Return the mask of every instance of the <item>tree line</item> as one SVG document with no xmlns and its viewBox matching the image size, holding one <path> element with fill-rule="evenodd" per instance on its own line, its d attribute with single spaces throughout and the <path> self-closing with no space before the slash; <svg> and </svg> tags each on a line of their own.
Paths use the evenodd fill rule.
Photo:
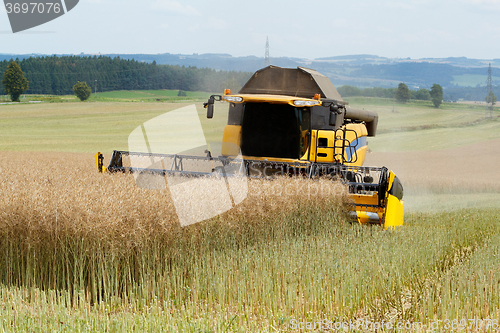
<svg viewBox="0 0 500 333">
<path fill-rule="evenodd" d="M 488 94 L 488 90 L 483 86 L 478 87 L 458 87 L 446 88 L 444 94 L 444 100 L 455 101 L 462 99 L 468 101 L 484 101 Z M 493 86 L 492 92 L 497 96 L 500 96 L 500 86 Z"/>
<path fill-rule="evenodd" d="M 359 88 L 355 86 L 348 85 L 344 85 L 337 88 L 338 92 L 344 97 L 351 97 L 355 96 L 368 97 L 395 98 L 398 88 L 383 88 L 379 87 L 369 88 Z M 409 99 L 420 100 L 431 100 L 430 90 L 426 89 L 421 89 L 417 90 L 409 90 L 410 95 Z"/>
<path fill-rule="evenodd" d="M 431 100 L 435 107 L 438 108 L 443 100 L 443 88 L 438 84 L 434 84 L 430 90 L 426 89 L 410 90 L 406 84 L 400 83 L 397 88 L 382 88 L 378 87 L 361 89 L 354 86 L 350 86 L 348 85 L 339 87 L 338 90 L 341 95 L 345 97 L 356 96 L 391 98 L 395 98 L 398 102 L 405 103 L 410 99 L 419 100 Z"/>
<path fill-rule="evenodd" d="M 26 78 L 29 82 L 29 89 L 24 93 L 29 94 L 47 94 L 62 95 L 73 94 L 73 86 L 78 82 L 86 82 L 93 90 L 97 88 L 98 92 L 118 90 L 145 90 L 168 89 L 190 91 L 221 92 L 226 88 L 238 91 L 250 77 L 252 73 L 232 71 L 222 71 L 206 68 L 189 67 L 168 65 L 157 65 L 156 62 L 150 63 L 122 59 L 118 57 L 96 56 L 83 57 L 79 56 L 46 56 L 42 57 L 32 57 L 21 60 L 17 59 L 15 61 L 21 68 Z M 13 60 L 0 61 L 0 73 L 4 73 L 9 65 Z M 0 91 L 6 92 L 5 87 L 0 83 Z"/>
<path fill-rule="evenodd" d="M 443 100 L 448 101 L 455 102 L 459 100 L 472 101 L 485 101 L 488 93 L 485 87 L 481 86 L 482 87 L 461 87 L 443 88 Z M 367 97 L 395 98 L 398 88 L 383 88 L 379 87 L 371 88 L 359 88 L 355 86 L 348 85 L 344 85 L 337 88 L 342 97 L 352 97 L 356 96 Z M 414 100 L 431 100 L 430 94 L 430 90 L 426 89 L 420 89 L 418 90 L 410 90 L 411 97 L 410 98 Z M 493 86 L 492 90 L 495 96 L 500 96 L 500 86 Z"/>
</svg>

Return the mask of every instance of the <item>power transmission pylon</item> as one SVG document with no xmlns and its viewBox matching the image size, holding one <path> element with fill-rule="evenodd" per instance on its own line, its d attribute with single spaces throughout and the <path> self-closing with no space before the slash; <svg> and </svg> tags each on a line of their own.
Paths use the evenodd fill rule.
<svg viewBox="0 0 500 333">
<path fill-rule="evenodd" d="M 265 67 L 269 66 L 270 65 L 269 48 L 269 40 L 267 36 L 266 38 L 266 42 L 265 59 Z"/>
</svg>

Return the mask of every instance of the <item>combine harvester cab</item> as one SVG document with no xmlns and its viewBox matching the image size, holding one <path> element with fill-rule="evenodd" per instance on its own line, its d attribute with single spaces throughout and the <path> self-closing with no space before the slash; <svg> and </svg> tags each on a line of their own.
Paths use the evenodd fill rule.
<svg viewBox="0 0 500 333">
<path fill-rule="evenodd" d="M 269 66 L 256 72 L 236 95 L 226 88 L 224 95 L 212 95 L 205 105 L 208 119 L 213 117 L 215 101 L 225 101 L 229 103 L 228 122 L 224 129 L 221 156 L 213 158 L 209 152 L 205 158 L 224 166 L 240 158 L 244 167 L 244 173 L 249 177 L 272 177 L 276 175 L 302 176 L 311 178 L 326 177 L 342 180 L 348 188 L 352 201 L 351 215 L 358 223 L 383 225 L 387 229 L 393 229 L 403 224 L 404 213 L 403 190 L 402 184 L 393 172 L 384 167 L 363 167 L 367 149 L 367 137 L 376 135 L 378 116 L 375 112 L 351 108 L 343 100 L 329 79 L 316 71 L 300 67 L 292 69 Z M 119 171 L 144 172 L 122 165 L 122 156 L 135 155 L 153 156 L 149 153 L 114 151 L 109 166 L 105 169 L 101 153 L 96 154 L 97 167 L 101 171 Z M 176 168 L 168 170 L 153 170 L 165 174 L 180 172 L 188 176 L 190 172 Z M 176 160 L 178 156 L 160 156 Z M 185 159 L 200 157 L 180 156 Z M 201 175 L 197 171 L 193 176 Z"/>
</svg>

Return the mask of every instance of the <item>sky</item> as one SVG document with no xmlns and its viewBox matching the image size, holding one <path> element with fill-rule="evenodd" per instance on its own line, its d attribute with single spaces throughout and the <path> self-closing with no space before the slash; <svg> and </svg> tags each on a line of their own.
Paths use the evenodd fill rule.
<svg viewBox="0 0 500 333">
<path fill-rule="evenodd" d="M 80 0 L 77 6 L 59 18 L 31 29 L 13 34 L 9 22 L 6 9 L 0 9 L 0 53 L 28 54 L 32 53 L 51 54 L 145 53 L 150 54 L 165 53 L 180 54 L 225 53 L 235 56 L 264 56 L 266 37 L 270 38 L 270 57 L 291 57 L 311 59 L 341 55 L 370 54 L 392 58 L 422 58 L 465 57 L 483 59 L 500 58 L 500 0 L 400 0 L 396 1 L 358 0 L 343 1 L 331 0 L 254 0 L 250 1 L 194 0 Z"/>
</svg>

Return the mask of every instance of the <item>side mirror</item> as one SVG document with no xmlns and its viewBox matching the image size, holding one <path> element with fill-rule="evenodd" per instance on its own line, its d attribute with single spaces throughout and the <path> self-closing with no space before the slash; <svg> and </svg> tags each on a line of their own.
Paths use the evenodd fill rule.
<svg viewBox="0 0 500 333">
<path fill-rule="evenodd" d="M 204 102 L 203 104 L 204 108 L 207 108 L 207 118 L 209 118 L 209 119 L 213 117 L 214 109 L 214 105 L 215 101 L 221 101 L 222 97 L 223 96 L 217 95 L 212 95 L 205 104 Z"/>
<path fill-rule="evenodd" d="M 213 119 L 214 107 L 215 97 L 213 96 L 211 96 L 208 101 L 208 102 L 203 104 L 205 109 L 206 107 L 207 109 L 207 118 L 211 119 L 212 117 Z"/>
<path fill-rule="evenodd" d="M 207 107 L 207 118 L 211 119 L 212 117 L 213 119 L 214 108 L 214 104 L 208 104 Z"/>
</svg>

